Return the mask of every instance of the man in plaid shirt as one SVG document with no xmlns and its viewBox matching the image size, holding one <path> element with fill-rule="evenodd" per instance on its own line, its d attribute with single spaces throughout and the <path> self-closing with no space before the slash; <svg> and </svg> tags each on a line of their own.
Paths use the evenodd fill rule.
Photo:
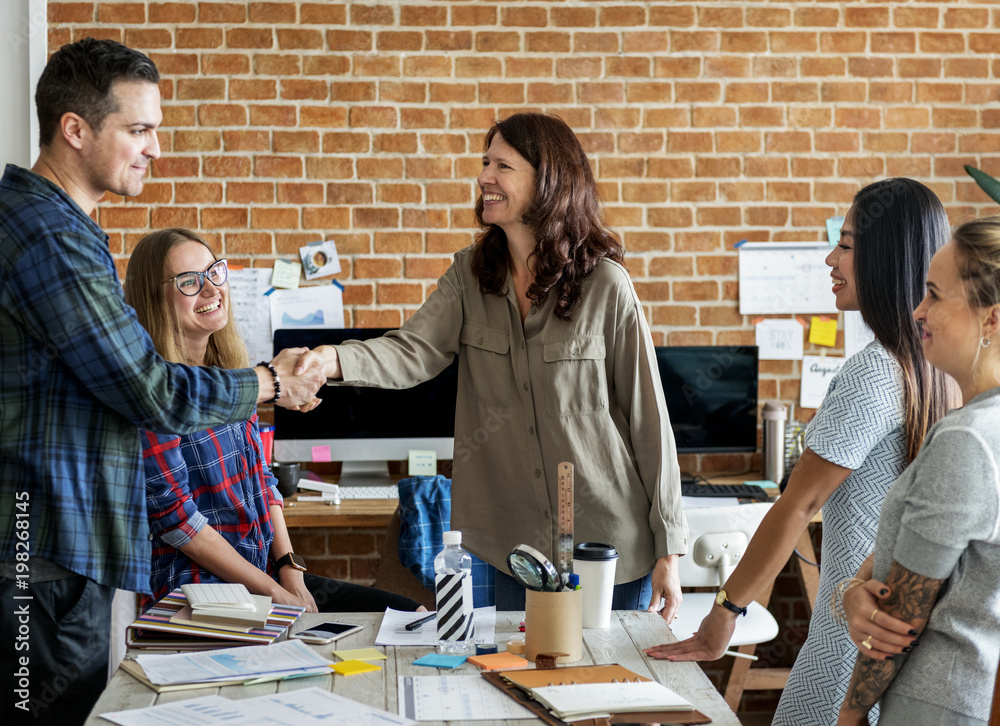
<svg viewBox="0 0 1000 726">
<path fill-rule="evenodd" d="M 35 93 L 40 125 L 40 157 L 30 171 L 9 164 L 0 183 L 0 622 L 0 665 L 5 722 L 82 723 L 106 683 L 111 600 L 115 588 L 148 593 L 151 561 L 138 428 L 179 435 L 250 418 L 261 401 L 308 409 L 324 380 L 318 368 L 301 371 L 309 359 L 299 360 L 300 351 L 283 351 L 269 368 L 229 370 L 190 367 L 164 362 L 125 302 L 105 233 L 90 217 L 107 190 L 122 196 L 139 195 L 150 161 L 160 156 L 156 130 L 162 119 L 157 69 L 149 58 L 116 42 L 87 39 L 65 46 L 50 59 Z"/>
</svg>

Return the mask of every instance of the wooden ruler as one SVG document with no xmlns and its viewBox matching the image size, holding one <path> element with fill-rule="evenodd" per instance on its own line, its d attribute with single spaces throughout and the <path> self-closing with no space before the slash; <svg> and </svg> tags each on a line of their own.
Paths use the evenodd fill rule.
<svg viewBox="0 0 1000 726">
<path fill-rule="evenodd" d="M 572 565 L 574 541 L 574 468 L 571 462 L 563 462 L 558 465 L 558 569 L 564 584 L 568 581 L 568 577 L 572 570 Z"/>
</svg>

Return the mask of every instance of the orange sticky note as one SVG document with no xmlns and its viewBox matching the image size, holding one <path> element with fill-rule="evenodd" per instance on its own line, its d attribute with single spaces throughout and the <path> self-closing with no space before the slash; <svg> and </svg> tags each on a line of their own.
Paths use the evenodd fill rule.
<svg viewBox="0 0 1000 726">
<path fill-rule="evenodd" d="M 818 316 L 812 316 L 811 321 L 809 337 L 809 342 L 821 346 L 833 347 L 836 345 L 837 319 L 824 319 Z"/>
<path fill-rule="evenodd" d="M 505 652 L 498 652 L 496 653 L 472 656 L 468 657 L 468 662 L 474 664 L 484 670 L 509 670 L 523 668 L 527 668 L 528 664 L 527 660 L 511 653 Z"/>
</svg>

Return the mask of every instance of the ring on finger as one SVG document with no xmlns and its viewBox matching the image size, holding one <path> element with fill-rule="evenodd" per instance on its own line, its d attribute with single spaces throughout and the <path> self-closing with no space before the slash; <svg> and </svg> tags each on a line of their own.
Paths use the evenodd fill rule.
<svg viewBox="0 0 1000 726">
<path fill-rule="evenodd" d="M 861 645 L 870 650 L 873 648 L 872 642 L 871 641 L 873 636 L 870 633 L 867 638 L 862 641 Z"/>
<path fill-rule="evenodd" d="M 874 623 L 876 615 L 880 612 L 880 608 L 875 608 L 872 612 L 870 616 L 870 622 Z"/>
</svg>

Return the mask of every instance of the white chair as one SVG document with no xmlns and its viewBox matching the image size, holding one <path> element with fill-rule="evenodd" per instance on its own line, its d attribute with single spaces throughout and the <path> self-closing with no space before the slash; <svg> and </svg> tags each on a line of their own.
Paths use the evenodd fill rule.
<svg viewBox="0 0 1000 726">
<path fill-rule="evenodd" d="M 669 626 L 679 641 L 688 638 L 697 631 L 702 620 L 714 606 L 715 594 L 738 564 L 761 521 L 771 507 L 771 503 L 755 503 L 735 506 L 685 509 L 689 527 L 689 554 L 680 559 L 679 572 L 681 587 L 711 588 L 712 592 L 685 592 L 677 619 Z M 749 603 L 747 615 L 736 618 L 736 628 L 728 647 L 750 656 L 757 644 L 773 640 L 778 634 L 778 624 L 766 607 L 770 594 L 769 587 L 759 600 Z M 749 660 L 737 658 L 723 694 L 727 702 L 735 712 L 744 690 L 756 688 L 782 688 L 788 671 L 782 668 L 779 673 L 769 673 L 763 678 L 750 679 Z M 754 675 L 759 671 L 773 671 L 777 669 L 753 669 Z"/>
</svg>

